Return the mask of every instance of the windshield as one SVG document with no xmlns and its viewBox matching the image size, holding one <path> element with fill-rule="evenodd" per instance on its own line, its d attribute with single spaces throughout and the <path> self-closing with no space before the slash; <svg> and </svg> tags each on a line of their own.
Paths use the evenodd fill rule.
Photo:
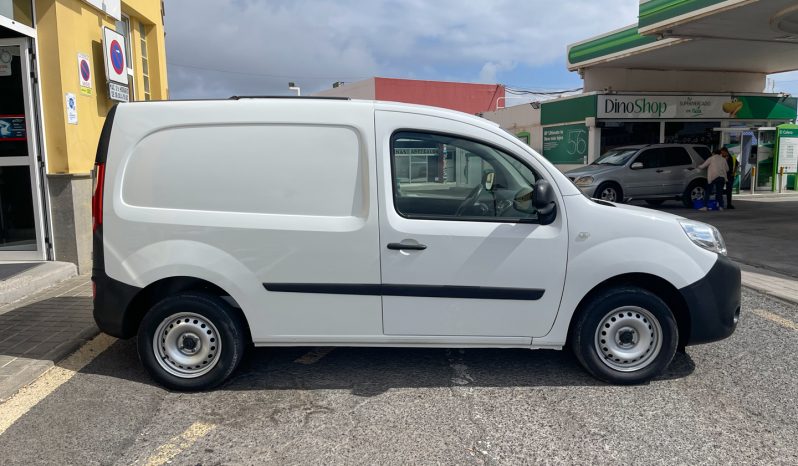
<svg viewBox="0 0 798 466">
<path fill-rule="evenodd" d="M 620 166 L 625 164 L 632 156 L 638 152 L 638 149 L 615 149 L 607 152 L 600 157 L 600 158 L 592 163 L 596 165 L 607 165 Z"/>
</svg>

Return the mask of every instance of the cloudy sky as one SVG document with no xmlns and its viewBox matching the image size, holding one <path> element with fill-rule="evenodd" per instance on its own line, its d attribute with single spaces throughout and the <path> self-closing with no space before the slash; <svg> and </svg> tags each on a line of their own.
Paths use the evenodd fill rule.
<svg viewBox="0 0 798 466">
<path fill-rule="evenodd" d="M 267 95 L 289 94 L 287 82 L 294 81 L 307 94 L 330 87 L 334 81 L 352 82 L 374 76 L 490 83 L 501 83 L 511 87 L 541 91 L 552 91 L 581 87 L 581 79 L 566 69 L 565 58 L 567 44 L 634 23 L 637 18 L 638 0 L 467 0 L 168 0 L 166 4 L 167 59 L 171 97 L 179 98 L 228 97 L 232 95 Z M 798 73 L 776 77 L 776 90 L 798 90 Z"/>
</svg>

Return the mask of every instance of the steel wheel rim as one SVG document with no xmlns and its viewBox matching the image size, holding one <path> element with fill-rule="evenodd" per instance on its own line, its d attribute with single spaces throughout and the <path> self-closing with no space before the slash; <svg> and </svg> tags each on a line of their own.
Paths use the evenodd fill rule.
<svg viewBox="0 0 798 466">
<path fill-rule="evenodd" d="M 595 349 L 601 361 L 610 368 L 623 372 L 633 372 L 649 366 L 656 358 L 661 350 L 663 337 L 660 323 L 648 310 L 635 306 L 623 306 L 615 309 L 606 314 L 601 320 L 595 334 Z"/>
<path fill-rule="evenodd" d="M 212 370 L 219 361 L 222 348 L 222 342 L 218 331 L 214 324 L 205 317 L 195 313 L 184 312 L 171 315 L 162 321 L 155 332 L 152 344 L 154 354 L 160 366 L 169 373 L 180 378 L 194 378 L 202 376 Z"/>
<path fill-rule="evenodd" d="M 602 200 L 610 201 L 611 202 L 615 202 L 617 199 L 617 194 L 615 190 L 612 188 L 608 187 L 603 189 L 600 196 Z"/>
<path fill-rule="evenodd" d="M 704 197 L 704 188 L 698 186 L 693 188 L 691 192 L 691 199 L 694 200 L 702 200 Z"/>
</svg>

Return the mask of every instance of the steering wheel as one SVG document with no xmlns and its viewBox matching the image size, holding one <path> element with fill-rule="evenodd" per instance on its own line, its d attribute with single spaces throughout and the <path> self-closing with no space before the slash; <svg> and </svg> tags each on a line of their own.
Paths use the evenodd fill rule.
<svg viewBox="0 0 798 466">
<path fill-rule="evenodd" d="M 459 206 L 455 213 L 455 216 L 462 216 L 466 209 L 467 209 L 475 204 L 477 200 L 484 190 L 484 186 L 483 183 L 480 183 L 472 189 L 472 190 L 463 202 Z"/>
</svg>

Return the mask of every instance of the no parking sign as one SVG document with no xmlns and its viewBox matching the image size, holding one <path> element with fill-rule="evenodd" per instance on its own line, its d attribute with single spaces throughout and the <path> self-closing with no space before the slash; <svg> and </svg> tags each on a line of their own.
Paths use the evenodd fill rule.
<svg viewBox="0 0 798 466">
<path fill-rule="evenodd" d="M 81 93 L 85 95 L 92 95 L 91 72 L 91 68 L 88 59 L 88 55 L 79 53 L 77 56 L 78 58 L 78 65 L 79 77 Z"/>
<path fill-rule="evenodd" d="M 106 73 L 109 83 L 109 94 L 112 99 L 126 101 L 128 100 L 128 79 L 125 46 L 126 46 L 124 36 L 106 27 L 103 32 L 103 44 Z"/>
</svg>

